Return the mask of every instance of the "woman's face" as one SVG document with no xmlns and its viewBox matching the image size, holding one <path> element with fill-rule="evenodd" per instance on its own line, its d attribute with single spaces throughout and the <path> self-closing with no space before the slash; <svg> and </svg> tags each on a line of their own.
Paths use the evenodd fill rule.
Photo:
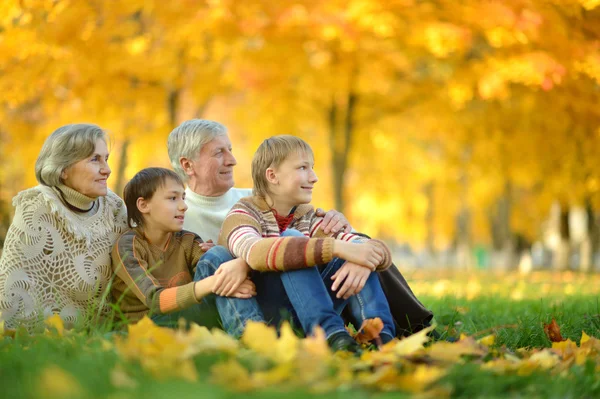
<svg viewBox="0 0 600 399">
<path fill-rule="evenodd" d="M 94 153 L 89 157 L 77 162 L 66 169 L 62 172 L 61 177 L 65 185 L 88 197 L 95 198 L 107 195 L 107 180 L 110 175 L 111 170 L 107 163 L 109 155 L 108 149 L 105 141 L 99 138 L 96 143 Z"/>
</svg>

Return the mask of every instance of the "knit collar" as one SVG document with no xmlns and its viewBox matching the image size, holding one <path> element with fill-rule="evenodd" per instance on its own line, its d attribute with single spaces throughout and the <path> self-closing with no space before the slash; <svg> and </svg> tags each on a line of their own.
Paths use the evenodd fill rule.
<svg viewBox="0 0 600 399">
<path fill-rule="evenodd" d="M 62 193 L 62 197 L 71 205 L 83 211 L 91 210 L 94 204 L 95 198 L 91 198 L 65 185 L 61 184 L 56 187 Z"/>
<path fill-rule="evenodd" d="M 270 213 L 274 215 L 270 207 L 264 198 L 258 196 L 254 196 L 250 198 L 254 204 L 261 212 L 266 213 Z M 297 219 L 302 217 L 314 209 L 311 204 L 302 204 L 295 207 L 293 211 L 293 217 Z"/>
</svg>

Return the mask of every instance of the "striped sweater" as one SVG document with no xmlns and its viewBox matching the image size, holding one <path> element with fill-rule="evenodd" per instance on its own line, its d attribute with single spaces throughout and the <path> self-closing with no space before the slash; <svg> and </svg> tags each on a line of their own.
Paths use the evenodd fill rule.
<svg viewBox="0 0 600 399">
<path fill-rule="evenodd" d="M 199 244 L 203 242 L 198 235 L 184 230 L 172 234 L 164 251 L 149 242 L 139 230 L 129 230 L 120 236 L 112 251 L 112 267 L 115 275 L 111 290 L 113 300 L 129 322 L 137 322 L 146 314 L 163 314 L 182 310 L 198 303 L 194 294 L 193 270 L 203 254 Z"/>
<path fill-rule="evenodd" d="M 281 237 L 274 213 L 262 198 L 254 196 L 240 199 L 232 208 L 225 219 L 219 237 L 219 245 L 225 246 L 234 256 L 243 258 L 252 269 L 260 271 L 285 271 L 310 267 L 330 262 L 333 258 L 333 248 L 334 240 L 353 241 L 362 242 L 371 241 L 383 249 L 386 257 L 377 270 L 384 270 L 392 264 L 391 255 L 386 244 L 378 240 L 370 240 L 354 234 L 342 232 L 326 235 L 320 227 L 324 218 L 317 217 L 312 205 L 307 204 L 296 206 L 293 219 L 288 228 L 300 231 L 306 237 Z"/>
</svg>

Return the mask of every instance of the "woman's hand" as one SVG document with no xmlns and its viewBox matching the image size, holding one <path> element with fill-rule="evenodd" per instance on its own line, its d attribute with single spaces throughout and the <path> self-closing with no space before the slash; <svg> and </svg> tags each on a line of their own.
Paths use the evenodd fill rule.
<svg viewBox="0 0 600 399">
<path fill-rule="evenodd" d="M 334 292 L 340 288 L 336 295 L 337 298 L 347 299 L 353 295 L 358 294 L 364 287 L 368 278 L 370 277 L 371 270 L 367 268 L 348 261 L 330 278 L 334 281 L 331 288 Z"/>
<path fill-rule="evenodd" d="M 247 264 L 243 258 L 237 258 L 220 265 L 214 275 L 215 279 L 212 291 L 216 294 L 222 296 L 232 296 L 239 288 L 243 282 L 247 279 L 249 268 Z"/>
<path fill-rule="evenodd" d="M 367 268 L 372 271 L 376 269 L 384 261 L 384 254 L 382 249 L 375 245 L 369 242 L 361 243 L 346 242 L 344 241 L 336 240 L 334 243 L 333 254 L 334 256 Z"/>
</svg>

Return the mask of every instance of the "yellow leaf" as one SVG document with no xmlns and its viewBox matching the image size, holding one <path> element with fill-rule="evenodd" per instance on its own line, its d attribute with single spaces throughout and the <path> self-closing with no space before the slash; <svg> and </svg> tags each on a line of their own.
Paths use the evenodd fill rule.
<svg viewBox="0 0 600 399">
<path fill-rule="evenodd" d="M 76 378 L 59 367 L 55 365 L 51 365 L 44 369 L 40 375 L 37 388 L 39 393 L 39 397 L 71 397 L 82 396 L 83 390 Z"/>
<path fill-rule="evenodd" d="M 396 343 L 394 349 L 395 353 L 400 356 L 407 356 L 423 348 L 424 344 L 431 339 L 426 335 L 435 328 L 435 325 L 422 329 L 422 330 L 408 337 L 403 338 Z"/>
<path fill-rule="evenodd" d="M 446 342 L 438 342 L 434 343 L 427 349 L 427 353 L 432 359 L 450 363 L 455 363 L 461 361 L 463 355 L 484 356 L 487 352 L 487 348 L 477 343 L 473 338 L 470 337 L 454 343 Z"/>
<path fill-rule="evenodd" d="M 276 348 L 277 334 L 274 328 L 268 326 L 262 322 L 248 321 L 247 325 L 241 338 L 242 343 L 255 352 L 269 358 L 275 358 Z"/>
<path fill-rule="evenodd" d="M 247 369 L 246 369 L 239 363 L 235 360 L 232 359 L 226 362 L 222 362 L 217 364 L 211 368 L 211 373 L 213 382 L 229 388 L 233 390 L 245 392 L 254 389 L 254 384 Z"/>
<path fill-rule="evenodd" d="M 477 342 L 488 347 L 494 345 L 495 341 L 495 336 L 494 334 L 490 334 L 478 340 Z"/>
<path fill-rule="evenodd" d="M 50 317 L 45 320 L 45 324 L 50 328 L 56 330 L 56 331 L 59 336 L 63 336 L 64 329 L 64 325 L 63 321 L 58 314 L 55 313 L 54 315 Z"/>
<path fill-rule="evenodd" d="M 422 392 L 430 385 L 446 374 L 446 370 L 442 368 L 432 366 L 418 365 L 413 373 L 400 375 L 396 381 L 398 388 L 413 393 L 417 393 Z"/>
<path fill-rule="evenodd" d="M 583 331 L 582 330 L 582 334 L 580 342 L 580 346 L 584 344 L 590 340 L 590 337 Z"/>
</svg>

